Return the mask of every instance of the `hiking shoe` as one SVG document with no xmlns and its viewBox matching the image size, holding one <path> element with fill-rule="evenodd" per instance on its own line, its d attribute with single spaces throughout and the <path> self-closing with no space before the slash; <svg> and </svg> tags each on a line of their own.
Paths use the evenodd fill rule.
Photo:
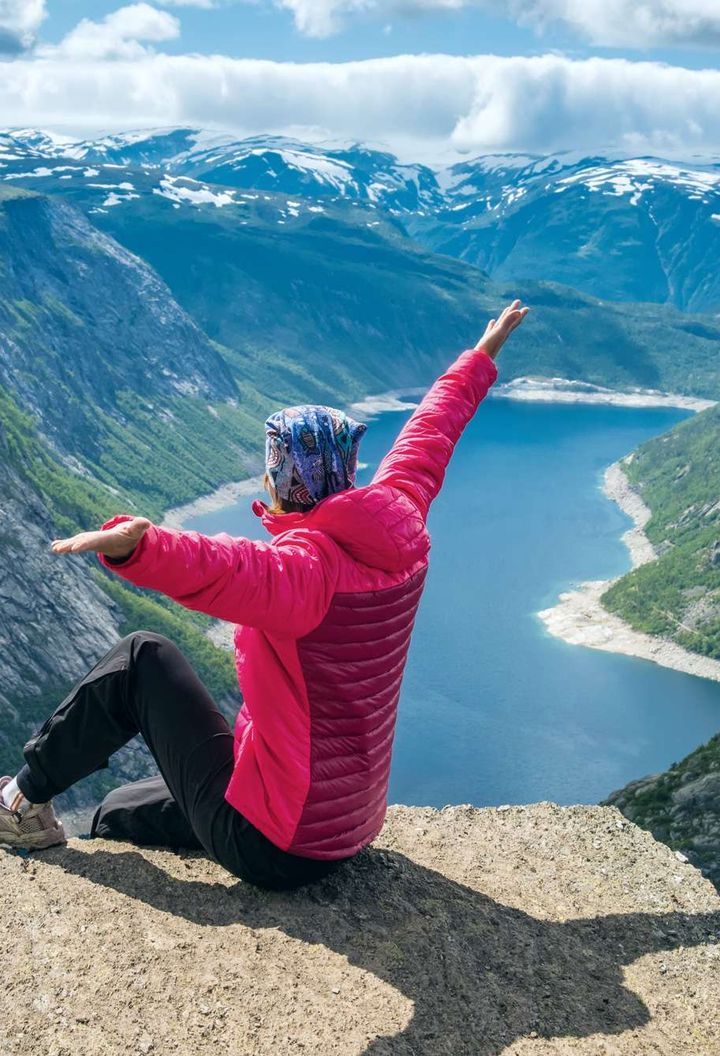
<svg viewBox="0 0 720 1056">
<path fill-rule="evenodd" d="M 7 808 L 0 799 L 0 845 L 33 850 L 46 848 L 66 842 L 66 835 L 61 821 L 57 818 L 52 803 L 34 804 L 22 815 Z M 0 779 L 0 792 L 12 779 L 7 776 Z"/>
</svg>

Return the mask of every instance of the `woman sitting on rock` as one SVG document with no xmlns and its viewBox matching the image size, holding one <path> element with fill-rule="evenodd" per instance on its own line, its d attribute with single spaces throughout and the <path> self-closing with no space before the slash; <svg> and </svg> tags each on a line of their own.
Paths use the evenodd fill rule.
<svg viewBox="0 0 720 1056">
<path fill-rule="evenodd" d="M 425 520 L 458 439 L 497 376 L 494 357 L 529 310 L 516 301 L 490 322 L 477 348 L 464 352 L 424 397 L 367 487 L 354 487 L 359 440 L 367 427 L 328 407 L 291 407 L 266 420 L 266 487 L 272 502 L 252 505 L 273 538 L 269 543 L 162 528 L 141 517 L 118 515 L 97 530 L 52 543 L 55 554 L 96 551 L 102 564 L 135 585 L 160 591 L 186 607 L 235 624 L 236 663 L 244 700 L 233 732 L 183 655 L 169 640 L 153 632 L 134 632 L 123 639 L 83 678 L 24 747 L 25 764 L 16 777 L 0 780 L 0 843 L 37 849 L 64 842 L 66 836 L 49 801 L 84 777 L 108 765 L 108 758 L 140 732 L 161 774 L 120 787 L 108 794 L 94 816 L 91 835 L 143 844 L 204 849 L 234 875 L 269 889 L 292 889 L 325 876 L 374 840 L 383 824 L 399 693 L 413 624 L 426 577 L 430 542 Z"/>
</svg>

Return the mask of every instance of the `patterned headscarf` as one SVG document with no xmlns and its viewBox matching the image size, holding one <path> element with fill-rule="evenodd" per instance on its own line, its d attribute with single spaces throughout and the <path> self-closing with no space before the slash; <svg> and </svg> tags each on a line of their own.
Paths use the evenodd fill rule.
<svg viewBox="0 0 720 1056">
<path fill-rule="evenodd" d="M 357 453 L 359 442 L 368 426 L 358 423 L 341 411 L 330 407 L 304 405 L 284 409 L 270 416 L 266 422 L 266 469 L 279 498 L 304 505 L 313 505 L 332 494 L 346 489 L 354 483 L 357 467 Z"/>
</svg>

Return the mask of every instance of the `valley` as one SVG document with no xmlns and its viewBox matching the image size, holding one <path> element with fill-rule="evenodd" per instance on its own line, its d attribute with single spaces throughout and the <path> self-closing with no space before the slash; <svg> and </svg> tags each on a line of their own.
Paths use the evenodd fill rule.
<svg viewBox="0 0 720 1056">
<path fill-rule="evenodd" d="M 519 293 L 534 307 L 533 321 L 503 357 L 502 380 L 561 378 L 611 391 L 653 390 L 711 402 L 720 398 L 718 293 L 711 261 L 720 247 L 720 168 L 707 162 L 668 163 L 660 159 L 501 156 L 482 158 L 438 171 L 357 145 L 321 147 L 270 137 L 243 140 L 189 128 L 72 141 L 24 129 L 0 134 L 0 437 L 5 455 L 5 536 L 13 541 L 0 558 L 0 574 L 14 603 L 4 610 L 2 633 L 6 649 L 0 765 L 8 769 L 35 722 L 115 635 L 146 625 L 180 640 L 230 715 L 239 703 L 230 658 L 206 639 L 207 621 L 120 585 L 83 561 L 59 565 L 46 550 L 50 537 L 98 523 L 118 508 L 160 519 L 166 510 L 256 473 L 261 466 L 262 420 L 277 405 L 303 401 L 345 404 L 379 391 L 426 387 L 504 301 Z M 704 656 L 718 656 L 716 477 L 696 467 L 711 465 L 720 427 L 717 411 L 710 410 L 641 448 L 626 470 L 654 512 L 648 530 L 661 559 L 619 580 L 602 602 L 638 629 L 664 636 Z M 145 756 L 132 750 L 72 795 L 79 807 L 119 779 L 144 773 Z M 62 600 L 71 590 L 78 613 Z"/>
</svg>

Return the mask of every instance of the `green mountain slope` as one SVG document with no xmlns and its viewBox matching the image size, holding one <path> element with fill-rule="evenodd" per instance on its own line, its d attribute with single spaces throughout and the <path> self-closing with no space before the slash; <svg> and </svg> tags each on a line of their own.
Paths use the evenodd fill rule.
<svg viewBox="0 0 720 1056">
<path fill-rule="evenodd" d="M 212 489 L 221 479 L 237 476 L 252 458 L 251 440 L 262 400 L 247 380 L 239 387 L 221 353 L 178 305 L 159 277 L 144 263 L 88 223 L 80 213 L 61 200 L 2 189 L 0 205 L 0 382 L 23 409 L 34 414 L 51 446 L 79 473 L 119 490 L 126 503 L 133 501 L 153 516 L 166 506 Z"/>
<path fill-rule="evenodd" d="M 628 477 L 653 513 L 646 531 L 660 556 L 657 561 L 642 566 L 621 579 L 604 595 L 603 602 L 607 608 L 620 615 L 638 630 L 665 636 L 698 653 L 720 659 L 720 407 L 716 407 L 680 424 L 670 432 L 643 445 L 623 464 Z"/>
<path fill-rule="evenodd" d="M 142 195 L 104 213 L 92 213 L 92 220 L 156 269 L 181 305 L 208 334 L 227 348 L 236 377 L 250 375 L 261 390 L 282 399 L 299 384 L 311 399 L 351 397 L 389 388 L 429 383 L 455 352 L 477 337 L 486 320 L 504 302 L 519 294 L 535 308 L 534 317 L 503 356 L 503 379 L 524 375 L 562 376 L 617 388 L 637 386 L 720 398 L 720 323 L 711 317 L 687 315 L 662 306 L 607 303 L 557 284 L 526 282 L 521 289 L 497 285 L 475 267 L 422 250 L 396 222 L 348 203 L 325 204 L 322 215 L 308 202 L 268 195 L 220 208 L 210 205 L 174 206 L 159 195 Z"/>
<path fill-rule="evenodd" d="M 632 783 L 610 796 L 607 802 L 618 807 L 631 821 L 651 831 L 656 838 L 682 853 L 708 876 L 720 890 L 720 734 L 662 774 L 654 775 Z"/>
<path fill-rule="evenodd" d="M 501 156 L 480 158 L 457 165 L 444 175 L 446 201 L 440 206 L 407 218 L 417 238 L 430 248 L 479 264 L 500 281 L 540 275 L 603 298 L 628 302 L 645 301 L 665 303 L 694 312 L 714 312 L 720 303 L 720 286 L 715 265 L 720 234 L 716 218 L 720 204 L 720 170 L 714 164 L 669 162 L 659 158 L 612 159 L 561 154 L 554 157 Z"/>
<path fill-rule="evenodd" d="M 668 433 L 643 445 L 623 463 L 626 474 L 653 513 L 646 530 L 660 557 L 623 577 L 604 595 L 603 604 L 639 630 L 666 637 L 695 652 L 720 659 L 720 407 L 715 407 L 678 425 Z M 664 773 L 633 782 L 608 799 L 628 817 L 698 865 L 720 890 L 720 734 Z"/>
<path fill-rule="evenodd" d="M 24 176 L 16 171 L 6 177 L 81 208 L 89 220 L 150 264 L 169 286 L 176 300 L 211 339 L 220 343 L 236 381 L 251 381 L 273 403 L 305 398 L 332 403 L 389 388 L 429 383 L 459 348 L 474 340 L 483 321 L 506 298 L 519 295 L 537 308 L 531 324 L 522 330 L 502 361 L 505 379 L 524 374 L 562 376 L 612 387 L 649 387 L 707 396 L 720 396 L 720 372 L 717 368 L 720 326 L 716 317 L 689 315 L 654 304 L 622 304 L 603 301 L 561 285 L 525 280 L 520 287 L 497 283 L 472 264 L 433 252 L 408 235 L 409 212 L 385 211 L 371 202 L 227 187 L 130 165 L 88 168 L 83 164 L 38 167 L 35 159 Z"/>
</svg>

